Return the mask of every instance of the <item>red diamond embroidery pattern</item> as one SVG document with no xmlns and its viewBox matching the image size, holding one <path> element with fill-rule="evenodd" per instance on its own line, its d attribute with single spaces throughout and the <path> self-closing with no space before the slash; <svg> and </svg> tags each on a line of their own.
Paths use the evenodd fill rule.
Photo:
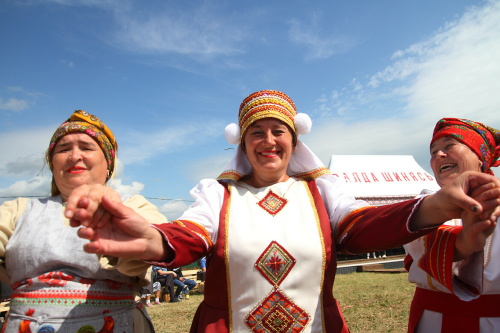
<svg viewBox="0 0 500 333">
<path fill-rule="evenodd" d="M 287 204 L 287 200 L 281 197 L 270 190 L 269 190 L 268 194 L 261 200 L 257 203 L 258 205 L 266 211 L 273 216 L 274 216 L 283 209 L 286 204 Z"/>
<path fill-rule="evenodd" d="M 252 332 L 259 333 L 274 333 L 289 332 L 298 333 L 302 332 L 307 325 L 310 319 L 310 317 L 308 313 L 296 305 L 283 293 L 278 288 L 273 288 L 270 294 L 245 318 L 245 322 Z"/>
<path fill-rule="evenodd" d="M 255 266 L 260 273 L 273 285 L 279 285 L 285 278 L 294 266 L 296 262 L 295 258 L 290 255 L 282 246 L 275 241 L 272 241 L 266 249 L 260 256 L 255 264 Z"/>
</svg>

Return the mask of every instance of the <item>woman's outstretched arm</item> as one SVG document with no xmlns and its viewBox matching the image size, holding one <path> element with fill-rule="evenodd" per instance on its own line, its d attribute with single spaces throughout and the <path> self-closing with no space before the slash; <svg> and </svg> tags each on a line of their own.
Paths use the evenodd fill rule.
<svg viewBox="0 0 500 333">
<path fill-rule="evenodd" d="M 85 227 L 78 230 L 78 236 L 91 241 L 84 245 L 84 250 L 89 253 L 93 253 L 121 257 L 134 257 L 144 260 L 164 262 L 169 262 L 173 260 L 173 253 L 161 234 L 158 230 L 154 228 L 142 217 L 133 210 L 119 202 L 115 202 L 106 196 L 102 197 L 101 205 L 113 216 L 104 226 L 97 228 Z"/>
<path fill-rule="evenodd" d="M 500 180 L 493 176 L 487 174 L 475 172 L 465 172 L 448 184 L 442 187 L 438 192 L 423 199 L 412 219 L 409 226 L 413 230 L 417 230 L 438 225 L 455 218 L 461 218 L 462 212 L 467 211 L 479 216 L 483 220 L 488 220 L 494 223 L 499 215 L 500 197 Z M 468 194 L 471 193 L 479 199 L 477 200 Z"/>
</svg>

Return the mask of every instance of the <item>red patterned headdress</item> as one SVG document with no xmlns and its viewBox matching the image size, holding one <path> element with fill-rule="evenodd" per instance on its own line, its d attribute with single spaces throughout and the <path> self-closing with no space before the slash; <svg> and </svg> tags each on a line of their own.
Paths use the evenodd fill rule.
<svg viewBox="0 0 500 333">
<path fill-rule="evenodd" d="M 492 174 L 491 167 L 496 167 L 500 165 L 499 156 L 500 158 L 500 132 L 495 129 L 477 122 L 471 121 L 466 119 L 450 118 L 444 118 L 439 120 L 435 127 L 430 145 L 439 138 L 449 136 L 466 145 L 474 152 L 483 163 L 482 168 L 482 172 Z"/>
</svg>

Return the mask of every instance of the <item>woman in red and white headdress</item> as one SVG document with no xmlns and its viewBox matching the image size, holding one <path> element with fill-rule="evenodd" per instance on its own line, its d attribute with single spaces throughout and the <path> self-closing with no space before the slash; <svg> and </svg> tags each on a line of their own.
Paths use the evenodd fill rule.
<svg viewBox="0 0 500 333">
<path fill-rule="evenodd" d="M 265 90 L 250 94 L 240 105 L 238 123 L 226 126 L 226 137 L 231 144 L 238 144 L 236 155 L 217 180 L 203 180 L 190 192 L 196 201 L 174 224 L 151 227 L 129 210 L 104 198 L 103 206 L 114 215 L 112 226 L 99 229 L 85 228 L 80 230 L 80 236 L 93 241 L 85 246 L 86 251 L 124 256 L 137 256 L 142 259 L 154 261 L 155 265 L 173 267 L 185 265 L 207 255 L 205 298 L 193 319 L 192 332 L 349 332 L 332 290 L 336 269 L 336 252 L 363 253 L 397 247 L 425 234 L 452 217 L 459 217 L 464 207 L 480 212 L 484 210 L 493 211 L 498 204 L 480 204 L 465 194 L 463 188 L 492 181 L 493 177 L 479 173 L 461 177 L 433 196 L 383 207 L 371 207 L 345 193 L 341 184 L 297 136 L 310 132 L 311 121 L 307 115 L 297 114 L 294 102 L 280 91 Z M 78 201 L 85 191 L 73 193 L 66 211 L 71 214 L 76 211 L 75 220 L 92 214 L 92 210 L 76 210 Z M 105 232 L 108 227 L 119 227 L 124 233 L 110 239 Z M 500 194 L 490 190 L 482 194 L 488 197 Z M 498 179 L 494 186 L 500 186 Z"/>
<path fill-rule="evenodd" d="M 410 313 L 409 332 L 436 333 L 467 332 L 500 332 L 500 274 L 497 256 L 500 256 L 500 235 L 494 231 L 496 223 L 489 221 L 479 221 L 476 216 L 465 213 L 461 219 L 450 220 L 428 235 L 405 245 L 408 254 L 405 261 L 409 274 L 409 281 L 417 285 Z M 474 171 L 493 175 L 491 168 L 500 164 L 500 132 L 483 124 L 464 119 L 444 118 L 436 124 L 430 146 L 431 165 L 438 184 L 442 187 L 448 184 L 465 172 Z"/>
</svg>

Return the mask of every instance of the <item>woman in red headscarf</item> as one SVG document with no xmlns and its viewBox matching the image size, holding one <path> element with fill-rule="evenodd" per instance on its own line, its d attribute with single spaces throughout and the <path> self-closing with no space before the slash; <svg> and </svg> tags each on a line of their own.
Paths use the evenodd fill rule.
<svg viewBox="0 0 500 333">
<path fill-rule="evenodd" d="M 442 333 L 463 332 L 473 333 L 500 332 L 500 265 L 497 260 L 500 255 L 500 235 L 494 231 L 496 224 L 489 221 L 481 221 L 473 215 L 463 213 L 462 218 L 449 221 L 432 233 L 405 245 L 408 255 L 405 261 L 409 274 L 409 281 L 417 285 L 410 313 L 408 332 Z M 478 171 L 493 175 L 491 168 L 500 164 L 500 132 L 483 124 L 464 119 L 444 118 L 437 123 L 430 146 L 431 166 L 438 184 L 443 187 L 466 171 Z"/>
</svg>

